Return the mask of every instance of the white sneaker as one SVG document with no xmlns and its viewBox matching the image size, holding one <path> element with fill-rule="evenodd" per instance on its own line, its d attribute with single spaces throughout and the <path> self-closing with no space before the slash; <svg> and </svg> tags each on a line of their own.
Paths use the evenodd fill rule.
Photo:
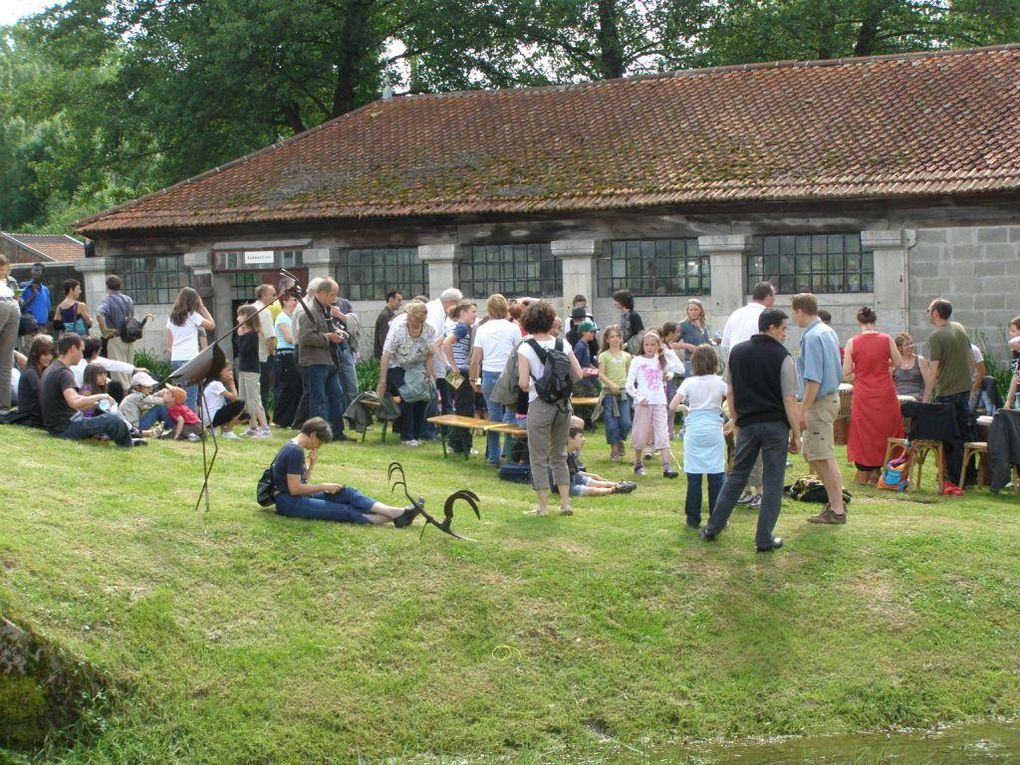
<svg viewBox="0 0 1020 765">
<path fill-rule="evenodd" d="M 238 440 L 239 436 L 232 431 L 221 431 L 220 438 L 228 440 Z"/>
<path fill-rule="evenodd" d="M 272 434 L 269 428 L 265 427 L 258 430 L 257 433 L 252 438 L 263 439 L 271 438 Z"/>
<path fill-rule="evenodd" d="M 420 441 L 412 439 L 413 440 L 408 440 L 400 442 L 405 446 L 410 447 L 418 447 L 422 444 Z"/>
<path fill-rule="evenodd" d="M 757 509 L 761 507 L 762 495 L 760 494 L 754 494 L 750 501 L 747 504 L 747 507 Z"/>
<path fill-rule="evenodd" d="M 751 502 L 755 495 L 752 491 L 745 490 L 741 495 L 736 502 L 736 504 L 741 505 L 746 505 Z"/>
<path fill-rule="evenodd" d="M 252 438 L 256 436 L 259 432 L 258 428 L 251 427 L 241 434 L 241 437 L 246 438 Z"/>
<path fill-rule="evenodd" d="M 191 433 L 187 435 L 187 440 L 190 442 L 197 442 L 201 440 L 200 436 L 195 433 Z"/>
</svg>

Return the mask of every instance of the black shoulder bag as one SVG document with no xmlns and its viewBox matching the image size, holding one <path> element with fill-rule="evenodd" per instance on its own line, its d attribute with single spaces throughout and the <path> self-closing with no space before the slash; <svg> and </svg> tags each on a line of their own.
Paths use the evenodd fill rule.
<svg viewBox="0 0 1020 765">
<path fill-rule="evenodd" d="M 263 473 L 257 483 L 256 496 L 257 503 L 263 507 L 269 507 L 275 505 L 275 498 L 274 493 L 276 489 L 273 477 L 273 468 L 275 461 L 275 457 L 273 461 L 270 465 Z"/>
</svg>

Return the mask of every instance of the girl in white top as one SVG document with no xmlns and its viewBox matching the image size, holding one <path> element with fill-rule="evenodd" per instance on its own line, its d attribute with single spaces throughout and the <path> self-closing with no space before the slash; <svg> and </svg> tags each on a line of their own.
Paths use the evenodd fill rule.
<svg viewBox="0 0 1020 765">
<path fill-rule="evenodd" d="M 212 331 L 216 325 L 198 293 L 189 286 L 181 289 L 167 321 L 166 339 L 170 354 L 172 370 L 176 370 L 197 356 L 200 350 L 199 334 L 201 330 Z M 193 411 L 197 411 L 199 386 L 194 385 L 187 388 L 187 406 Z"/>
<path fill-rule="evenodd" d="M 640 475 L 645 475 L 642 459 L 642 452 L 647 445 L 651 445 L 662 456 L 663 476 L 667 478 L 676 478 L 679 474 L 671 468 L 668 429 L 668 414 L 665 385 L 666 365 L 661 339 L 655 331 L 647 331 L 642 341 L 643 354 L 632 359 L 627 378 L 626 391 L 634 401 L 634 419 L 631 442 L 634 453 L 634 473 Z"/>
<path fill-rule="evenodd" d="M 718 358 L 714 349 L 708 343 L 697 347 L 691 358 L 691 376 L 684 379 L 670 405 L 671 412 L 686 408 L 684 436 L 684 469 L 687 479 L 687 499 L 685 508 L 688 528 L 700 527 L 702 499 L 702 475 L 708 475 L 709 493 L 709 514 L 714 507 L 725 477 L 725 435 L 733 426 L 725 422 L 722 407 L 727 394 L 727 385 L 717 374 Z"/>
</svg>

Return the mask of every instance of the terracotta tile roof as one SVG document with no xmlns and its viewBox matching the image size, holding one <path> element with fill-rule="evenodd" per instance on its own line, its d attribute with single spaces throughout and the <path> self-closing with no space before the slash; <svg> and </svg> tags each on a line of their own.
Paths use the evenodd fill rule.
<svg viewBox="0 0 1020 765">
<path fill-rule="evenodd" d="M 31 252 L 25 253 L 28 258 L 21 258 L 18 262 L 73 262 L 84 258 L 84 243 L 67 235 L 24 234 L 0 232 L 0 236 L 25 248 Z"/>
<path fill-rule="evenodd" d="M 877 198 L 1020 190 L 1020 45 L 980 49 L 812 62 L 786 62 L 707 69 L 570 86 L 409 96 L 376 102 L 299 135 L 164 190 L 79 222 L 78 232 L 91 235 L 118 230 L 204 226 L 247 222 L 457 214 L 551 212 L 670 204 L 772 200 Z"/>
</svg>

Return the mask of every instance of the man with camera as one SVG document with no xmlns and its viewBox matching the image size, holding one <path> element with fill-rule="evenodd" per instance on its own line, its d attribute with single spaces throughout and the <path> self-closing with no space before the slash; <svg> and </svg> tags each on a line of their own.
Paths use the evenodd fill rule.
<svg viewBox="0 0 1020 765">
<path fill-rule="evenodd" d="M 347 339 L 347 333 L 338 327 L 332 315 L 333 304 L 338 294 L 338 285 L 333 279 L 323 278 L 315 285 L 305 303 L 304 314 L 301 318 L 298 332 L 299 366 L 304 369 L 308 398 L 308 417 L 322 417 L 330 424 L 335 442 L 350 440 L 344 435 L 343 414 L 345 397 L 340 375 L 340 347 Z"/>
</svg>

